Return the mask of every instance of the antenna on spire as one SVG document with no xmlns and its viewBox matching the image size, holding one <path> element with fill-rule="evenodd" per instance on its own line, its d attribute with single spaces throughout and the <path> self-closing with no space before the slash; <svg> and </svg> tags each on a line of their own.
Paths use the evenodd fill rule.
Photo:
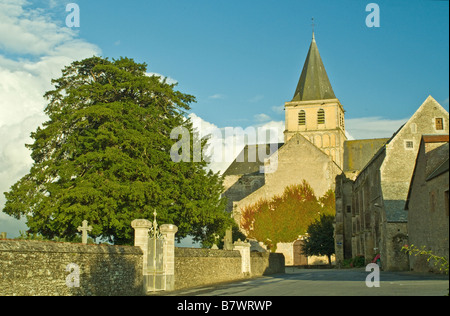
<svg viewBox="0 0 450 316">
<path fill-rule="evenodd" d="M 312 39 L 315 40 L 314 33 L 314 28 L 315 26 L 314 21 L 314 17 L 312 17 L 311 21 L 312 19 L 312 25 L 311 23 L 312 29 Z"/>
</svg>

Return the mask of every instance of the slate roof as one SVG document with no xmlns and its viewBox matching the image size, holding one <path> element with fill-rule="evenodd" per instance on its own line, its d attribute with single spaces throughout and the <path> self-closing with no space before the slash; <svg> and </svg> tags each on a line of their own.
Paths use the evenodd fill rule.
<svg viewBox="0 0 450 316">
<path fill-rule="evenodd" d="M 279 149 L 284 143 L 275 143 L 273 144 L 268 144 L 246 145 L 240 153 L 234 160 L 223 174 L 224 176 L 235 175 L 240 175 L 249 174 L 260 173 L 260 167 L 264 167 L 264 159 L 271 155 Z M 262 153 L 266 154 L 260 158 L 260 149 Z"/>
<path fill-rule="evenodd" d="M 327 99 L 335 99 L 336 97 L 331 86 L 331 85 L 324 66 L 313 34 L 313 37 L 301 75 L 292 101 L 322 100 Z"/>
<path fill-rule="evenodd" d="M 427 177 L 426 181 L 429 181 L 438 176 L 444 173 L 449 171 L 449 158 L 447 158 L 442 164 Z"/>
</svg>

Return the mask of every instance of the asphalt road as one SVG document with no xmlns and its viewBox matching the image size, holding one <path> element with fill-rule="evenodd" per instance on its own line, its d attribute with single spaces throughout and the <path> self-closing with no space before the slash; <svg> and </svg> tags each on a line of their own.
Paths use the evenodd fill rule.
<svg viewBox="0 0 450 316">
<path fill-rule="evenodd" d="M 366 278 L 374 281 L 364 269 L 300 269 L 287 267 L 285 274 L 266 276 L 248 280 L 192 289 L 187 289 L 169 293 L 165 295 L 182 296 L 443 296 L 448 293 L 449 285 L 448 275 L 424 274 L 409 272 L 388 272 L 380 271 L 380 280 L 379 287 L 367 287 Z"/>
</svg>

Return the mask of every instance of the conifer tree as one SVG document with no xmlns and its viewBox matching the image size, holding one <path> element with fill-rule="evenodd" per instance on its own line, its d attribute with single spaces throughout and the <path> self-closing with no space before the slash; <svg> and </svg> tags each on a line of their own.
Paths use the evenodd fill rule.
<svg viewBox="0 0 450 316">
<path fill-rule="evenodd" d="M 34 162 L 29 173 L 12 186 L 5 194 L 7 200 L 3 212 L 18 218 L 26 216 L 29 233 L 40 233 L 47 238 L 59 237 L 74 238 L 82 221 L 87 220 L 92 227 L 91 236 L 105 238 L 116 244 L 128 244 L 132 242 L 133 230 L 130 224 L 133 219 L 140 218 L 153 219 L 153 211 L 157 211 L 159 224 L 172 223 L 178 226 L 177 238 L 181 238 L 189 234 L 199 241 L 212 240 L 215 233 L 221 234 L 230 224 L 230 216 L 225 211 L 225 202 L 221 197 L 222 189 L 222 177 L 204 169 L 208 165 L 203 158 L 200 162 L 175 162 L 171 160 L 170 151 L 176 140 L 170 138 L 171 130 L 179 126 L 187 128 L 192 136 L 192 123 L 185 116 L 195 98 L 175 90 L 175 86 L 156 76 L 147 76 L 147 64 L 140 64 L 128 58 L 120 58 L 112 61 L 98 56 L 75 62 L 63 69 L 61 78 L 53 80 L 54 89 L 44 94 L 49 103 L 44 111 L 50 119 L 30 135 L 35 142 L 28 144 Z M 206 140 L 201 140 L 201 145 L 205 146 Z"/>
</svg>

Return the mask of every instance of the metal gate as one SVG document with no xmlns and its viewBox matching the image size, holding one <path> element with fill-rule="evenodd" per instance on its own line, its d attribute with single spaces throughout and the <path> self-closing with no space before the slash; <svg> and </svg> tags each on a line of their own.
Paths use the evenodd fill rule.
<svg viewBox="0 0 450 316">
<path fill-rule="evenodd" d="M 150 234 L 148 244 L 147 271 L 146 279 L 147 287 L 147 291 L 155 292 L 156 291 L 162 291 L 166 290 L 166 278 L 164 266 L 165 251 L 168 247 L 165 247 L 165 238 L 161 235 L 156 219 L 156 210 L 154 213 L 154 219 L 152 227 L 150 230 Z"/>
</svg>

